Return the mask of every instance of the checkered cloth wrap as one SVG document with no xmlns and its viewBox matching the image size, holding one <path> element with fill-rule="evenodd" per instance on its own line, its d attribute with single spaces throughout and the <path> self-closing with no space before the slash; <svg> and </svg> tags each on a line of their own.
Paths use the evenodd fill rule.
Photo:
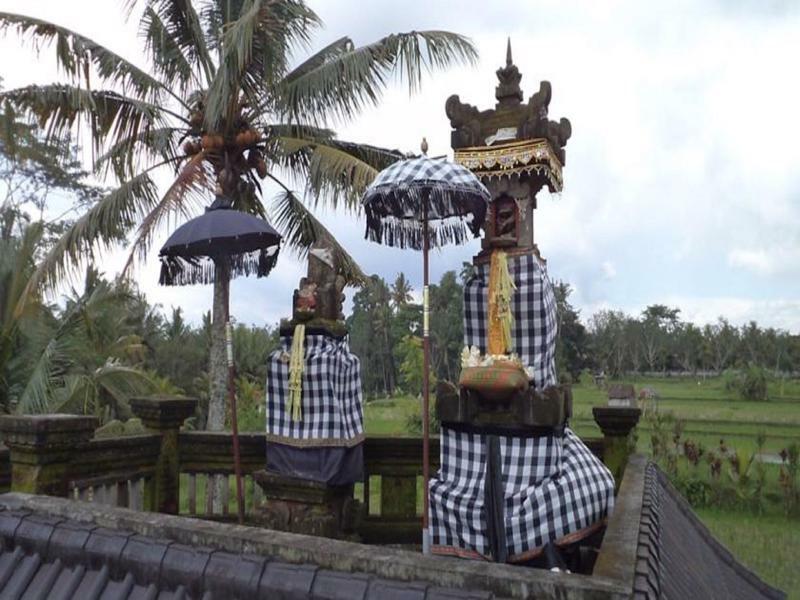
<svg viewBox="0 0 800 600">
<path fill-rule="evenodd" d="M 612 512 L 614 501 L 614 481 L 611 473 L 568 427 L 562 436 L 519 437 L 499 436 L 505 494 L 505 530 L 510 562 L 534 558 L 544 545 L 552 541 L 574 542 Z M 430 525 L 434 552 L 474 557 L 489 557 L 490 548 L 483 508 L 487 442 L 485 434 L 461 432 L 443 427 L 441 441 L 441 469 L 437 477 L 430 481 Z"/>
<path fill-rule="evenodd" d="M 289 395 L 289 366 L 288 357 L 292 344 L 292 336 L 281 336 L 281 347 L 269 356 L 266 387 L 267 440 L 299 447 L 326 446 L 340 446 L 351 447 L 364 440 L 360 360 L 350 351 L 347 339 L 340 339 L 320 334 L 307 334 L 305 341 L 305 358 L 302 382 L 302 419 L 294 422 L 286 408 Z"/>
<path fill-rule="evenodd" d="M 524 365 L 534 367 L 533 388 L 540 390 L 548 386 L 557 384 L 555 369 L 555 341 L 557 333 L 556 306 L 555 293 L 544 266 L 536 256 L 528 254 L 519 256 L 508 256 L 509 271 L 516 286 L 512 300 L 512 310 L 514 318 L 513 335 L 513 352 L 519 355 Z M 464 291 L 464 343 L 468 346 L 477 346 L 483 354 L 487 348 L 487 328 L 489 273 L 490 267 L 489 263 L 476 266 L 474 275 L 467 281 Z"/>
</svg>

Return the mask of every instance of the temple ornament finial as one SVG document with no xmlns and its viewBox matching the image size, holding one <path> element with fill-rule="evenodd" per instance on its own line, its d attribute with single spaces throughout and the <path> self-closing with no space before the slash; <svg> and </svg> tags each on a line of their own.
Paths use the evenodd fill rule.
<svg viewBox="0 0 800 600">
<path fill-rule="evenodd" d="M 507 42 L 506 65 L 496 71 L 499 83 L 496 88 L 497 107 L 511 107 L 519 105 L 523 99 L 523 93 L 520 87 L 520 83 L 522 76 L 517 67 L 513 64 L 510 37 Z"/>
</svg>

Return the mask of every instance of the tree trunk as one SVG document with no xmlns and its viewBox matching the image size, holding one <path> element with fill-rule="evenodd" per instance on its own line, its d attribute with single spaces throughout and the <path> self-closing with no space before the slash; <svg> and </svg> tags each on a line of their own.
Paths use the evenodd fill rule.
<svg viewBox="0 0 800 600">
<path fill-rule="evenodd" d="M 228 374 L 225 339 L 226 308 L 225 303 L 226 288 L 229 284 L 229 272 L 226 263 L 218 262 L 216 266 L 216 277 L 214 283 L 210 357 L 209 370 L 209 384 L 210 382 L 207 422 L 206 429 L 210 431 L 220 431 L 225 429 L 225 412 L 228 382 Z M 216 514 L 221 512 L 221 505 L 223 478 L 215 477 L 213 492 L 213 509 Z"/>
</svg>

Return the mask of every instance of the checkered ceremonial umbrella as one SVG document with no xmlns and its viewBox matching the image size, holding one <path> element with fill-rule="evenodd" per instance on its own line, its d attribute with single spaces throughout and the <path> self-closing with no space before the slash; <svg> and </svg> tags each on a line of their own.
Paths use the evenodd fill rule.
<svg viewBox="0 0 800 600">
<path fill-rule="evenodd" d="M 424 481 L 423 550 L 427 554 L 430 550 L 428 484 L 429 478 L 429 367 L 430 359 L 429 336 L 429 280 L 428 257 L 430 246 L 439 247 L 449 243 L 460 244 L 467 240 L 469 232 L 476 238 L 485 219 L 491 195 L 486 188 L 470 170 L 441 158 L 429 158 L 425 155 L 395 162 L 379 173 L 366 191 L 362 202 L 367 219 L 366 238 L 391 246 L 408 247 L 423 251 L 423 344 L 424 356 L 423 389 L 423 477 Z M 427 151 L 427 144 L 423 138 L 422 151 Z"/>
<path fill-rule="evenodd" d="M 228 371 L 228 393 L 231 406 L 231 419 L 239 521 L 243 521 L 244 514 L 243 493 L 240 463 L 232 342 L 229 302 L 230 279 L 237 276 L 254 274 L 260 277 L 266 276 L 276 264 L 281 237 L 278 233 L 266 220 L 231 208 L 231 201 L 219 194 L 204 214 L 185 223 L 171 235 L 159 253 L 162 265 L 160 279 L 161 285 L 183 285 L 199 283 L 212 283 L 220 277 L 224 290 L 224 313 Z"/>
</svg>

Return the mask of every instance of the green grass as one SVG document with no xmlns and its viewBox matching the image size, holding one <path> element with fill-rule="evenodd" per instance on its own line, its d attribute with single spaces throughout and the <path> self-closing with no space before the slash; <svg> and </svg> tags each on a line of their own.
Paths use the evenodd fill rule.
<svg viewBox="0 0 800 600">
<path fill-rule="evenodd" d="M 420 401 L 410 396 L 399 396 L 394 398 L 375 400 L 367 403 L 364 410 L 366 434 L 388 434 L 401 436 L 409 435 L 407 428 L 407 421 L 410 416 L 419 410 Z"/>
<path fill-rule="evenodd" d="M 784 382 L 782 391 L 779 383 L 770 383 L 770 402 L 754 402 L 744 401 L 725 389 L 722 379 L 665 378 L 661 379 L 639 378 L 626 380 L 638 389 L 649 386 L 658 393 L 657 409 L 661 412 L 669 412 L 684 422 L 684 438 L 699 442 L 709 449 L 716 447 L 722 437 L 727 445 L 741 452 L 750 452 L 756 449 L 756 437 L 760 432 L 766 435 L 765 452 L 776 454 L 791 442 L 800 440 L 800 383 L 794 380 Z M 573 386 L 574 404 L 573 426 L 580 436 L 601 436 L 590 412 L 593 406 L 605 404 L 607 393 L 585 378 L 581 383 Z M 647 421 L 639 425 L 638 449 L 645 452 L 649 450 L 650 429 Z"/>
<path fill-rule="evenodd" d="M 789 599 L 800 600 L 800 572 L 796 565 L 796 558 L 800 553 L 800 521 L 786 519 L 777 515 L 756 516 L 748 513 L 741 513 L 711 509 L 697 509 L 697 514 L 720 542 L 724 544 L 737 558 L 767 582 L 787 592 Z"/>
</svg>

